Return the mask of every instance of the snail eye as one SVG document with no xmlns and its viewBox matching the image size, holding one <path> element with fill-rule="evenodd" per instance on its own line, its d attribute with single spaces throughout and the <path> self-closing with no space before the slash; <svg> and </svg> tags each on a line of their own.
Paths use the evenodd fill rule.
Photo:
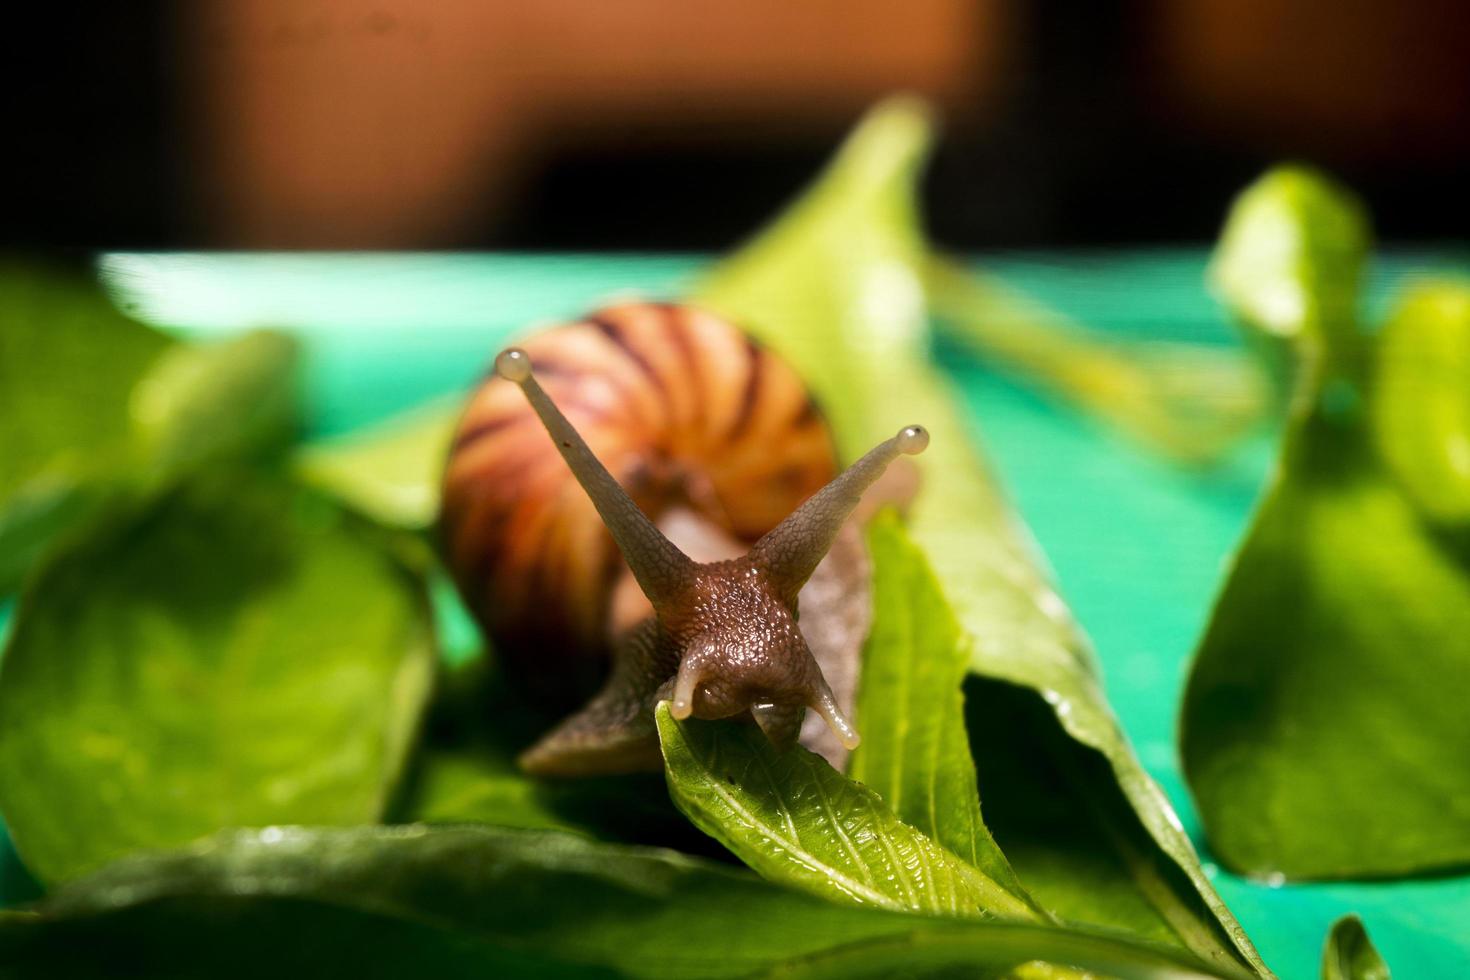
<svg viewBox="0 0 1470 980">
<path fill-rule="evenodd" d="M 928 431 L 921 425 L 912 425 L 904 428 L 896 437 L 899 451 L 908 455 L 916 455 L 923 452 L 928 446 L 930 437 Z"/>
<path fill-rule="evenodd" d="M 502 351 L 496 356 L 494 366 L 497 375 L 506 380 L 519 384 L 531 378 L 532 374 L 532 369 L 529 355 L 523 350 L 519 348 L 509 348 Z"/>
</svg>

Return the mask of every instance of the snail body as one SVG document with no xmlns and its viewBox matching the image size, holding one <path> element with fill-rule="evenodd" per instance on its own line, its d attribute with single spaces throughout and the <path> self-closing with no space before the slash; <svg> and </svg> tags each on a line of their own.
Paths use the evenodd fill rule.
<svg viewBox="0 0 1470 980">
<path fill-rule="evenodd" d="M 807 735 L 852 748 L 858 735 L 846 716 L 867 621 L 866 562 L 851 518 L 866 491 L 898 455 L 922 451 L 928 435 L 913 425 L 869 453 L 839 476 L 826 424 L 792 369 L 723 319 L 691 307 L 636 303 L 611 307 L 540 333 L 497 357 L 493 374 L 474 393 L 458 429 L 444 478 L 441 544 L 457 586 L 508 668 L 528 686 L 583 692 L 594 677 L 605 681 L 590 702 L 521 756 L 522 766 L 533 772 L 567 775 L 631 770 L 659 764 L 652 707 L 666 698 L 676 718 L 749 717 L 779 746 L 796 741 L 807 706 L 817 713 Z"/>
</svg>

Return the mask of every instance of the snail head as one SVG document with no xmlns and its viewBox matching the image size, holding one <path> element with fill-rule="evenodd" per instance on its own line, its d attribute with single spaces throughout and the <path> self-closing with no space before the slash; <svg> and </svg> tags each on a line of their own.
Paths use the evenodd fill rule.
<svg viewBox="0 0 1470 980">
<path fill-rule="evenodd" d="M 739 559 L 709 563 L 697 563 L 682 553 L 632 501 L 536 381 L 527 353 L 513 348 L 501 352 L 495 363 L 497 374 L 519 386 L 599 514 L 655 612 L 661 637 L 677 658 L 677 669 L 658 692 L 676 718 L 725 718 L 749 712 L 773 742 L 783 746 L 795 740 L 804 708 L 816 710 L 848 749 L 858 745 L 859 734 L 838 705 L 797 624 L 797 597 L 865 493 L 899 455 L 922 453 L 930 440 L 924 428 L 910 425 L 872 449 L 763 536 Z"/>
</svg>

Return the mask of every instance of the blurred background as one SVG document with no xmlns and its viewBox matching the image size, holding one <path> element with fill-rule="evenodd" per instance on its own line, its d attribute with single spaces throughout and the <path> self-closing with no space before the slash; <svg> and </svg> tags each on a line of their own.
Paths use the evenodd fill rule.
<svg viewBox="0 0 1470 980">
<path fill-rule="evenodd" d="M 1470 225 L 1470 5 L 1452 0 L 1346 3 L 1335 0 L 1146 0 L 1086 3 L 1009 0 L 616 0 L 135 0 L 131 3 L 26 5 L 2 32 L 7 168 L 13 169 L 0 246 L 109 248 L 303 248 L 722 249 L 793 195 L 866 106 L 893 90 L 917 91 L 942 107 L 947 134 L 925 186 L 934 237 L 953 248 L 1203 241 L 1214 236 L 1227 198 L 1271 162 L 1292 157 L 1324 165 L 1365 195 L 1386 239 L 1463 237 Z"/>
</svg>

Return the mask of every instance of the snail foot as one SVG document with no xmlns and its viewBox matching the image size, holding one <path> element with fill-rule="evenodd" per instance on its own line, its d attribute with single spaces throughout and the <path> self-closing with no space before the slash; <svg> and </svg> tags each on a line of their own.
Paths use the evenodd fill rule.
<svg viewBox="0 0 1470 980">
<path fill-rule="evenodd" d="M 626 632 L 614 645 L 614 669 L 604 688 L 581 710 L 570 716 L 519 756 L 518 765 L 526 773 L 543 776 L 577 776 L 606 775 L 659 770 L 663 766 L 656 725 L 650 708 L 665 666 L 660 653 L 660 635 L 655 621 L 651 617 Z"/>
<path fill-rule="evenodd" d="M 519 756 L 517 762 L 524 772 L 535 776 L 572 777 L 620 774 L 659 770 L 663 764 L 656 729 L 651 719 L 642 714 L 624 724 L 608 726 L 602 723 L 605 719 L 588 718 L 585 711 L 569 718 Z"/>
</svg>

